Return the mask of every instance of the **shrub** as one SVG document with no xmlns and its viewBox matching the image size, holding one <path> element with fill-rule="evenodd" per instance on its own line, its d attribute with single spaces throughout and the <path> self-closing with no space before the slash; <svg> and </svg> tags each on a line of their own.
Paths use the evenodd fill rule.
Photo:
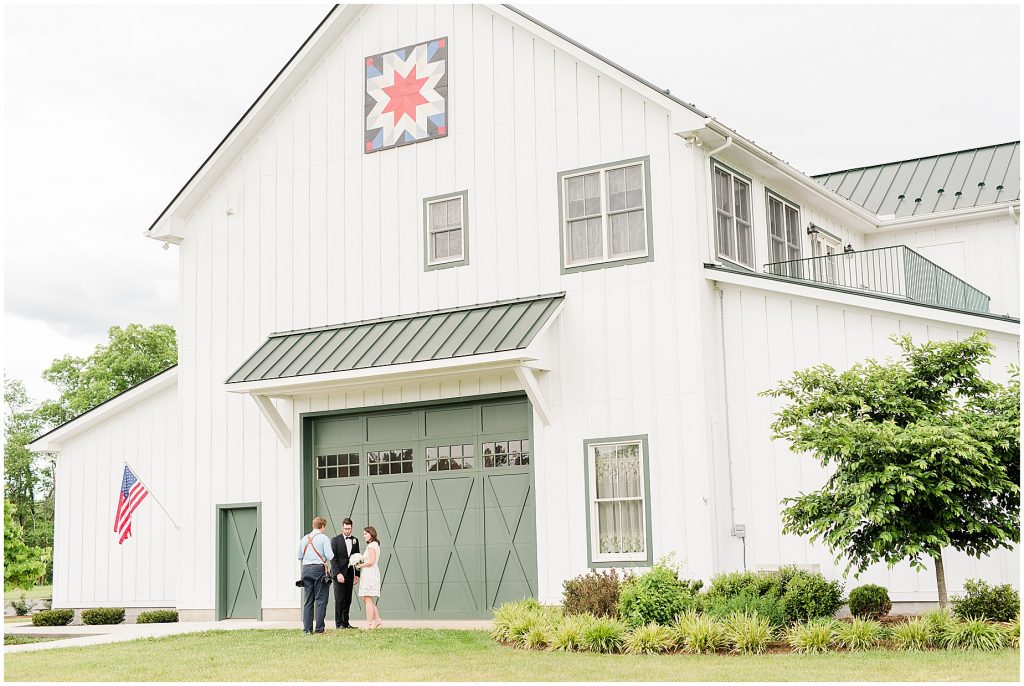
<svg viewBox="0 0 1024 686">
<path fill-rule="evenodd" d="M 664 652 L 671 650 L 675 643 L 673 633 L 669 627 L 659 625 L 655 623 L 650 623 L 645 625 L 636 627 L 631 630 L 625 635 L 624 642 L 625 652 L 631 654 L 652 654 Z"/>
<path fill-rule="evenodd" d="M 690 611 L 679 616 L 673 628 L 676 647 L 689 653 L 700 654 L 711 654 L 726 647 L 726 628 L 722 622 L 711 616 Z"/>
<path fill-rule="evenodd" d="M 786 622 L 786 612 L 782 600 L 775 595 L 759 596 L 753 595 L 748 591 L 739 595 L 729 597 L 721 595 L 703 595 L 699 604 L 704 613 L 719 620 L 724 620 L 735 614 L 754 613 L 766 620 L 774 627 L 782 627 Z"/>
<path fill-rule="evenodd" d="M 1004 631 L 997 625 L 983 619 L 969 618 L 949 625 L 942 636 L 941 644 L 948 649 L 973 650 L 995 650 L 1004 647 Z"/>
<path fill-rule="evenodd" d="M 972 618 L 982 618 L 998 622 L 1009 622 L 1019 617 L 1020 611 L 1020 600 L 1019 593 L 1009 584 L 991 586 L 982 580 L 967 579 L 964 583 L 965 592 L 963 596 L 954 596 L 951 600 L 955 614 L 961 619 Z"/>
<path fill-rule="evenodd" d="M 629 575 L 622 580 L 614 569 L 605 571 L 591 570 L 587 575 L 582 575 L 564 582 L 563 603 L 563 611 L 567 614 L 591 614 L 595 616 L 616 617 L 621 584 L 630 579 Z"/>
<path fill-rule="evenodd" d="M 179 621 L 178 612 L 173 610 L 152 610 L 142 612 L 138 615 L 136 621 L 138 624 L 157 623 L 174 623 Z"/>
<path fill-rule="evenodd" d="M 773 635 L 772 625 L 764 618 L 754 613 L 738 613 L 729 617 L 725 622 L 727 643 L 733 652 L 748 653 L 761 653 L 766 650 Z"/>
<path fill-rule="evenodd" d="M 801 571 L 794 574 L 785 586 L 782 601 L 785 611 L 787 622 L 806 622 L 813 619 L 833 617 L 843 604 L 843 585 L 838 581 L 828 581 L 819 573 Z"/>
<path fill-rule="evenodd" d="M 585 630 L 589 627 L 592 617 L 588 615 L 567 615 L 562 618 L 552 630 L 548 646 L 553 650 L 564 651 L 580 651 L 586 648 L 584 637 Z"/>
<path fill-rule="evenodd" d="M 722 574 L 713 578 L 706 594 L 707 598 L 718 597 L 730 598 L 742 595 L 756 597 L 769 596 L 780 597 L 783 591 L 782 584 L 784 577 L 780 572 L 750 572 L 734 572 Z"/>
<path fill-rule="evenodd" d="M 110 625 L 119 624 L 124 621 L 125 615 L 125 608 L 94 608 L 81 611 L 82 623 L 89 625 Z"/>
<path fill-rule="evenodd" d="M 922 620 L 917 617 L 908 621 L 894 626 L 891 632 L 891 639 L 894 647 L 900 650 L 909 650 L 913 651 L 927 649 L 933 641 L 928 625 Z"/>
<path fill-rule="evenodd" d="M 841 622 L 837 628 L 836 637 L 836 643 L 840 646 L 849 650 L 861 650 L 873 648 L 878 645 L 884 634 L 883 626 L 877 621 L 870 619 L 855 618 L 850 622 Z"/>
<path fill-rule="evenodd" d="M 848 601 L 850 613 L 855 617 L 870 619 L 877 619 L 888 614 L 892 606 L 887 589 L 879 585 L 867 584 L 855 588 L 850 592 Z"/>
<path fill-rule="evenodd" d="M 601 617 L 593 617 L 583 631 L 583 643 L 586 649 L 598 653 L 614 653 L 621 650 L 627 629 L 623 622 L 613 618 Z"/>
<path fill-rule="evenodd" d="M 786 641 L 797 653 L 824 653 L 829 651 L 836 641 L 838 632 L 838 622 L 832 619 L 815 619 L 805 623 L 793 625 L 786 633 Z"/>
<path fill-rule="evenodd" d="M 11 600 L 10 604 L 15 613 L 16 616 L 28 616 L 33 606 L 26 598 L 24 594 L 17 599 Z"/>
<path fill-rule="evenodd" d="M 660 562 L 643 575 L 628 579 L 620 588 L 618 604 L 618 615 L 630 626 L 635 627 L 653 623 L 669 625 L 678 614 L 697 606 L 695 592 L 703 583 L 699 581 L 681 581 L 677 576 L 675 570 Z"/>
<path fill-rule="evenodd" d="M 45 610 L 35 613 L 32 617 L 32 622 L 34 626 L 65 626 L 69 624 L 73 621 L 75 612 L 74 609 L 56 609 L 54 610 Z"/>
</svg>

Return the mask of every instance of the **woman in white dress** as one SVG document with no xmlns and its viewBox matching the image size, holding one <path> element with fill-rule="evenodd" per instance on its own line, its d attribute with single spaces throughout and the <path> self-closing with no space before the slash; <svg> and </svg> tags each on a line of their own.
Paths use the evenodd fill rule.
<svg viewBox="0 0 1024 686">
<path fill-rule="evenodd" d="M 364 561 L 357 566 L 360 570 L 359 595 L 363 599 L 367 620 L 367 629 L 375 629 L 383 625 L 375 602 L 379 598 L 380 592 L 381 578 L 378 563 L 380 556 L 380 546 L 375 528 L 371 526 L 366 526 L 363 533 L 364 540 L 367 544 L 364 555 Z"/>
</svg>

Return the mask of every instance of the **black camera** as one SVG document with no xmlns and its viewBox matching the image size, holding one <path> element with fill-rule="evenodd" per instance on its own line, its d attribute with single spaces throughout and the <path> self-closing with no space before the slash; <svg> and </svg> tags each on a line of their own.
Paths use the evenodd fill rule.
<svg viewBox="0 0 1024 686">
<path fill-rule="evenodd" d="M 319 579 L 320 583 L 327 584 L 331 584 L 332 580 L 331 576 L 325 574 Z M 304 588 L 304 583 L 302 579 L 300 579 L 295 582 L 295 586 L 299 588 Z"/>
</svg>

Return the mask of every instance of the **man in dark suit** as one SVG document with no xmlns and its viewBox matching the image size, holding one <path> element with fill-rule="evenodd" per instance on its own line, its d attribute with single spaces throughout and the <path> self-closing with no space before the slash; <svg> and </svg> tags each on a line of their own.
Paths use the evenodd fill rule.
<svg viewBox="0 0 1024 686">
<path fill-rule="evenodd" d="M 334 556 L 332 563 L 333 584 L 335 604 L 335 619 L 337 628 L 353 628 L 349 622 L 350 609 L 353 593 L 353 586 L 358 583 L 359 575 L 359 570 L 349 566 L 349 559 L 352 554 L 359 552 L 359 544 L 357 539 L 352 536 L 353 524 L 351 518 L 344 518 L 341 534 L 331 539 L 331 546 Z"/>
</svg>

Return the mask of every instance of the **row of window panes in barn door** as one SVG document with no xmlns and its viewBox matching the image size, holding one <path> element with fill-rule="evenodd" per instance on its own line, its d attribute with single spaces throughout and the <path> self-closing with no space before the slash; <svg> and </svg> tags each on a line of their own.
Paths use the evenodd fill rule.
<svg viewBox="0 0 1024 686">
<path fill-rule="evenodd" d="M 462 197 L 429 203 L 429 236 L 431 256 L 431 263 L 439 263 L 460 260 L 464 257 L 463 236 L 463 216 Z"/>
<path fill-rule="evenodd" d="M 427 447 L 425 451 L 426 472 L 472 469 L 475 465 L 475 447 L 473 443 Z M 523 439 L 510 441 L 490 442 L 482 444 L 484 467 L 492 468 L 530 465 L 530 440 Z M 413 473 L 413 448 L 367 451 L 368 476 Z M 317 479 L 359 477 L 359 453 L 348 453 L 334 455 L 318 455 L 316 459 Z"/>
<path fill-rule="evenodd" d="M 568 264 L 585 263 L 647 254 L 644 179 L 642 163 L 624 167 L 601 170 L 565 178 L 565 217 L 567 222 Z"/>
<path fill-rule="evenodd" d="M 600 555 L 641 553 L 645 551 L 645 531 L 642 473 L 639 443 L 592 445 L 594 463 L 598 549 Z"/>
</svg>

